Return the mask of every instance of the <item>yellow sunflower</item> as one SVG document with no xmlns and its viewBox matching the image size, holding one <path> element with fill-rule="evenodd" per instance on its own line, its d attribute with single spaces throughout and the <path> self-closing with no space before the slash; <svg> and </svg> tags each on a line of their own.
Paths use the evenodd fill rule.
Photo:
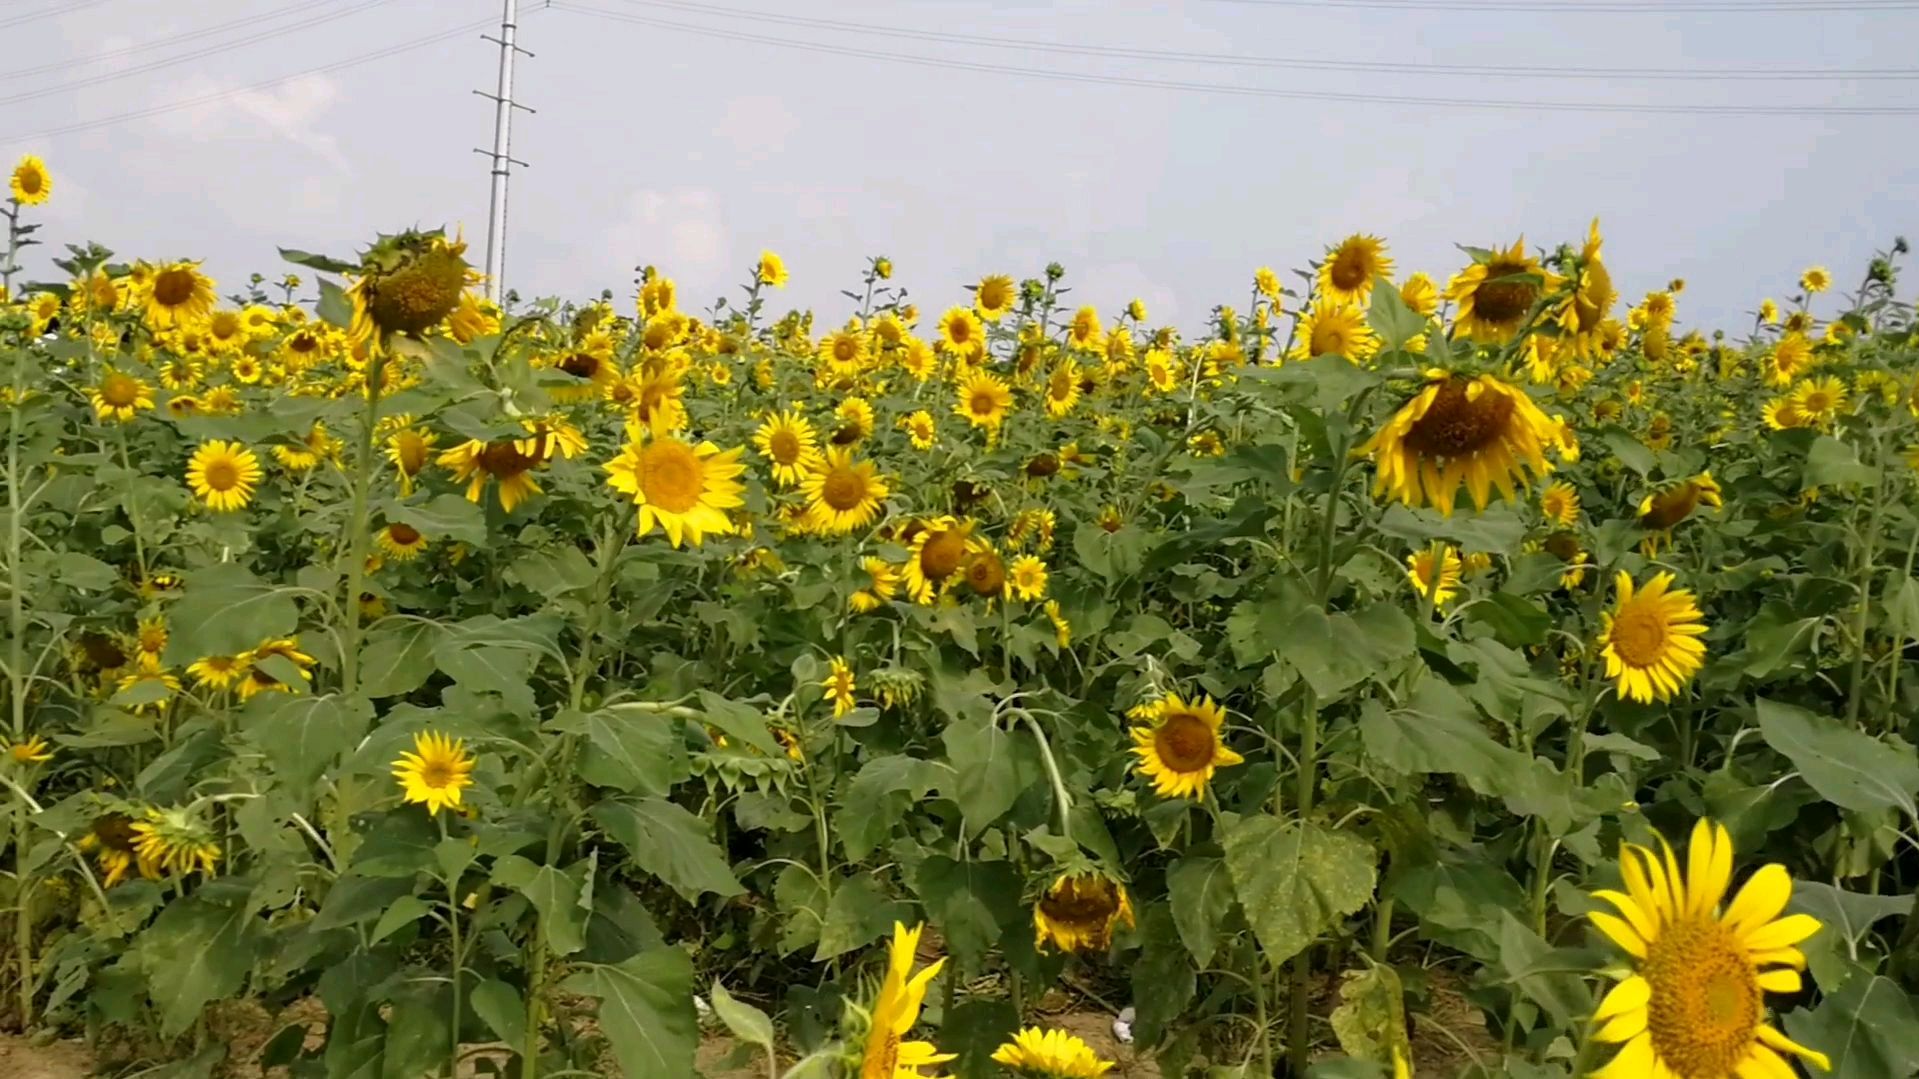
<svg viewBox="0 0 1919 1079">
<path fill-rule="evenodd" d="M 973 426 L 986 428 L 990 432 L 996 431 L 1006 418 L 1012 403 L 1011 390 L 1003 379 L 985 370 L 976 370 L 969 374 L 957 388 L 956 414 L 964 418 Z"/>
<path fill-rule="evenodd" d="M 133 830 L 133 820 L 123 812 L 108 812 L 93 820 L 87 833 L 74 844 L 82 853 L 91 853 L 103 876 L 102 885 L 109 889 L 125 878 L 129 870 L 137 867 L 143 878 L 158 879 L 158 868 L 136 857 L 135 848 L 136 834 Z"/>
<path fill-rule="evenodd" d="M 587 400 L 604 395 L 610 386 L 621 380 L 622 376 L 614 357 L 615 346 L 611 337 L 603 331 L 596 330 L 587 334 L 578 344 L 558 358 L 553 364 L 553 369 L 569 378 L 569 382 L 547 388 L 554 401 L 563 403 Z"/>
<path fill-rule="evenodd" d="M 37 156 L 28 153 L 21 159 L 11 173 L 9 187 L 11 198 L 20 205 L 33 206 L 45 203 L 50 196 L 53 184 L 48 170 L 43 160 Z"/>
<path fill-rule="evenodd" d="M 533 470 L 544 462 L 545 457 L 522 451 L 519 439 L 497 439 L 489 442 L 470 440 L 441 453 L 437 459 L 438 464 L 453 471 L 455 480 L 467 484 L 466 498 L 471 502 L 480 503 L 489 481 L 497 481 L 499 504 L 509 514 L 522 502 L 542 490 L 532 474 Z"/>
<path fill-rule="evenodd" d="M 881 558 L 866 555 L 861 562 L 862 568 L 869 578 L 868 587 L 854 592 L 849 598 L 849 608 L 855 613 L 869 613 L 891 601 L 900 589 L 902 581 L 899 570 Z"/>
<path fill-rule="evenodd" d="M 1596 217 L 1591 224 L 1588 237 L 1579 257 L 1579 269 L 1575 287 L 1558 310 L 1556 320 L 1564 335 L 1563 339 L 1580 359 L 1593 359 L 1602 354 L 1604 328 L 1618 295 L 1601 254 L 1603 240 Z"/>
<path fill-rule="evenodd" d="M 937 437 L 937 425 L 931 413 L 926 410 L 918 410 L 898 420 L 899 427 L 906 432 L 913 447 L 918 450 L 930 450 L 935 444 Z"/>
<path fill-rule="evenodd" d="M 438 437 L 435 433 L 412 424 L 410 417 L 397 424 L 386 439 L 385 454 L 394 467 L 402 494 L 412 494 L 415 479 L 425 470 Z"/>
<path fill-rule="evenodd" d="M 1189 704 L 1173 693 L 1129 712 L 1131 716 L 1148 722 L 1131 730 L 1133 753 L 1141 759 L 1135 770 L 1152 780 L 1159 796 L 1170 798 L 1202 799 L 1216 769 L 1242 763 L 1243 758 L 1223 744 L 1219 735 L 1226 713 L 1208 696 L 1195 697 Z"/>
<path fill-rule="evenodd" d="M 1050 418 L 1062 418 L 1070 413 L 1081 398 L 1081 368 L 1071 356 L 1062 356 L 1048 375 L 1044 398 L 1046 412 Z"/>
<path fill-rule="evenodd" d="M 969 359 L 984 353 L 985 331 L 980 319 L 970 308 L 954 306 L 941 317 L 939 328 L 942 345 L 947 350 Z"/>
<path fill-rule="evenodd" d="M 381 551 L 396 561 L 412 561 L 429 545 L 429 539 L 413 526 L 400 522 L 389 522 L 375 535 L 376 542 Z"/>
<path fill-rule="evenodd" d="M 878 475 L 872 461 L 855 461 L 850 447 L 829 447 L 825 456 L 801 479 L 801 490 L 809 500 L 806 512 L 806 522 L 809 528 L 822 534 L 845 534 L 870 523 L 878 513 L 881 501 L 890 494 L 887 482 Z"/>
<path fill-rule="evenodd" d="M 1450 545 L 1440 544 L 1421 549 L 1406 558 L 1407 578 L 1420 596 L 1430 596 L 1435 606 L 1444 606 L 1456 596 L 1462 578 L 1463 564 L 1457 550 Z"/>
<path fill-rule="evenodd" d="M 131 421 L 141 411 L 150 410 L 155 406 L 151 385 L 134 376 L 107 366 L 99 382 L 88 390 L 88 396 L 99 419 L 123 423 Z"/>
<path fill-rule="evenodd" d="M 1097 308 L 1088 304 L 1079 308 L 1075 313 L 1067 328 L 1067 339 L 1071 347 L 1086 351 L 1101 351 L 1104 346 L 1104 337 Z"/>
<path fill-rule="evenodd" d="M 1122 884 L 1099 872 L 1066 873 L 1055 879 L 1034 907 L 1035 947 L 1041 951 L 1050 946 L 1064 952 L 1105 952 L 1109 946 L 1113 930 L 1123 922 L 1129 928 L 1135 925 L 1135 917 L 1128 893 Z"/>
<path fill-rule="evenodd" d="M 1010 311 L 1017 296 L 1017 292 L 1013 279 L 1007 275 L 994 274 L 983 277 L 974 289 L 975 297 L 974 306 L 980 318 L 988 322 L 997 322 Z"/>
<path fill-rule="evenodd" d="M 1722 506 L 1722 488 L 1708 471 L 1646 497 L 1639 505 L 1639 522 L 1643 527 L 1659 530 L 1669 530 L 1689 517 L 1700 504 L 1716 507 Z"/>
<path fill-rule="evenodd" d="M 1456 331 L 1467 335 L 1480 344 L 1506 344 L 1519 329 L 1541 299 L 1559 286 L 1560 279 L 1525 251 L 1523 236 L 1508 249 L 1491 251 L 1483 261 L 1476 261 L 1449 281 L 1445 297 L 1459 304 L 1455 322 Z"/>
<path fill-rule="evenodd" d="M 1580 500 L 1577 492 L 1571 484 L 1562 481 L 1550 484 L 1543 489 L 1540 496 L 1540 508 L 1543 516 L 1550 521 L 1570 528 L 1577 523 L 1580 513 Z"/>
<path fill-rule="evenodd" d="M 1392 276 L 1394 264 L 1381 240 L 1370 235 L 1353 234 L 1329 250 L 1326 258 L 1319 266 L 1316 279 L 1316 291 L 1319 296 L 1338 304 L 1363 305 L 1368 301 L 1375 278 Z"/>
<path fill-rule="evenodd" d="M 668 435 L 641 442 L 639 429 L 629 426 L 629 440 L 618 456 L 602 467 L 609 473 L 608 486 L 632 497 L 639 507 L 638 534 L 643 536 L 659 525 L 676 548 L 684 538 L 697 547 L 708 532 L 724 536 L 734 531 L 734 524 L 723 511 L 743 505 L 743 484 L 734 479 L 746 469 L 740 459 L 744 446 L 722 451 L 708 440 L 693 444 Z"/>
<path fill-rule="evenodd" d="M 1786 388 L 1815 364 L 1816 358 L 1812 344 L 1802 333 L 1788 332 L 1775 345 L 1765 364 L 1765 375 L 1767 383 L 1776 388 Z"/>
<path fill-rule="evenodd" d="M 224 655 L 204 656 L 188 665 L 187 674 L 195 679 L 196 686 L 218 690 L 223 690 L 231 687 L 247 674 L 247 665 L 240 657 Z"/>
<path fill-rule="evenodd" d="M 1822 293 L 1830 289 L 1833 280 L 1829 272 L 1824 266 L 1813 266 L 1806 269 L 1800 277 L 1800 287 L 1809 295 Z"/>
<path fill-rule="evenodd" d="M 1483 509 L 1495 487 L 1507 501 L 1513 498 L 1516 486 L 1553 470 L 1544 453 L 1551 446 L 1567 457 L 1570 434 L 1544 414 L 1525 392 L 1487 374 L 1472 378 L 1432 370 L 1427 385 L 1399 409 L 1357 452 L 1373 456 L 1377 467 L 1375 494 L 1388 494 L 1409 506 L 1429 503 L 1450 517 L 1459 485 L 1465 484 L 1477 508 Z"/>
<path fill-rule="evenodd" d="M 1063 1030 L 1028 1027 L 1017 1032 L 1012 1040 L 998 1046 L 990 1058 L 1020 1074 L 1051 1079 L 1100 1079 L 1116 1066 L 1115 1062 L 1101 1059 L 1085 1041 Z"/>
<path fill-rule="evenodd" d="M 1791 400 L 1794 409 L 1805 424 L 1827 430 L 1847 411 L 1848 392 L 1844 383 L 1834 375 L 1821 378 L 1807 378 L 1792 389 Z"/>
<path fill-rule="evenodd" d="M 821 464 L 818 436 L 811 424 L 796 410 L 772 413 L 756 430 L 753 439 L 761 454 L 770 463 L 775 481 L 783 486 L 792 486 L 801 482 L 807 474 L 819 468 Z"/>
<path fill-rule="evenodd" d="M 237 683 L 238 696 L 245 701 L 262 692 L 293 693 L 299 686 L 285 682 L 262 665 L 263 661 L 275 656 L 284 659 L 292 665 L 302 682 L 311 683 L 311 668 L 316 664 L 314 657 L 299 650 L 297 638 L 275 638 L 264 642 L 254 649 L 237 658 L 244 670 Z"/>
<path fill-rule="evenodd" d="M 1376 354 L 1378 343 L 1363 311 L 1349 302 L 1329 298 L 1316 300 L 1310 310 L 1301 317 L 1294 346 L 1288 358 L 1296 360 L 1307 360 L 1324 355 L 1336 355 L 1355 363 L 1362 363 Z"/>
<path fill-rule="evenodd" d="M 1616 577 L 1617 601 L 1612 611 L 1602 613 L 1603 625 L 1597 642 L 1606 663 L 1606 677 L 1616 679 L 1617 691 L 1624 697 L 1644 703 L 1670 699 L 1704 664 L 1706 648 L 1698 638 L 1708 630 L 1691 592 L 1672 588 L 1674 574 L 1662 571 L 1638 591 L 1630 575 L 1621 570 Z"/>
<path fill-rule="evenodd" d="M 822 338 L 816 350 L 823 384 L 830 384 L 833 380 L 857 378 L 864 370 L 870 354 L 870 343 L 867 335 L 856 327 L 836 331 Z"/>
<path fill-rule="evenodd" d="M 781 256 L 770 250 L 763 250 L 755 270 L 755 279 L 760 285 L 783 289 L 789 281 L 789 273 Z"/>
<path fill-rule="evenodd" d="M 931 604 L 938 590 L 946 586 L 978 546 L 972 535 L 975 525 L 972 520 L 960 521 L 949 515 L 922 522 L 910 539 L 909 556 L 903 569 L 906 592 L 919 604 Z"/>
<path fill-rule="evenodd" d="M 206 319 L 216 302 L 215 283 L 199 271 L 197 262 L 179 261 L 153 269 L 143 291 L 145 322 L 150 329 L 157 331 L 197 324 Z"/>
<path fill-rule="evenodd" d="M 0 738 L 0 747 L 6 758 L 16 765 L 23 766 L 44 763 L 52 760 L 53 753 L 44 737 L 36 735 L 17 742 Z"/>
<path fill-rule="evenodd" d="M 1767 298 L 1761 301 L 1756 314 L 1758 320 L 1767 325 L 1776 325 L 1780 319 L 1779 309 L 1774 300 Z"/>
<path fill-rule="evenodd" d="M 188 810 L 179 808 L 164 810 L 148 808 L 144 819 L 130 824 L 135 855 L 144 866 L 150 866 L 156 871 L 183 876 L 199 871 L 211 877 L 221 856 L 221 851 L 211 830 Z"/>
<path fill-rule="evenodd" d="M 202 444 L 191 457 L 186 474 L 187 483 L 195 495 L 215 512 L 229 512 L 241 509 L 248 505 L 262 476 L 262 472 L 257 456 L 239 443 L 215 439 Z"/>
<path fill-rule="evenodd" d="M 414 751 L 401 753 L 393 763 L 393 776 L 399 781 L 405 804 L 424 804 L 434 816 L 443 808 L 457 811 L 461 805 L 463 789 L 472 785 L 473 758 L 466 753 L 463 742 L 434 732 L 424 732 L 414 735 Z"/>
<path fill-rule="evenodd" d="M 929 984 L 946 962 L 941 957 L 916 974 L 911 972 L 923 927 L 917 926 L 910 930 L 896 921 L 888 953 L 888 966 L 869 1014 L 870 1025 L 860 1056 L 858 1079 L 921 1079 L 921 1067 L 933 1067 L 955 1058 L 953 1054 L 941 1054 L 931 1042 L 904 1040 L 916 1023 Z"/>
<path fill-rule="evenodd" d="M 1032 555 L 1025 555 L 1015 560 L 1010 569 L 1009 581 L 1011 589 L 1019 599 L 1030 602 L 1044 599 L 1048 583 L 1048 571 L 1042 559 Z"/>
<path fill-rule="evenodd" d="M 1625 891 L 1599 890 L 1592 894 L 1619 911 L 1590 913 L 1591 922 L 1630 957 L 1632 972 L 1606 993 L 1595 1013 L 1598 1040 L 1624 1045 L 1609 1063 L 1593 1074 L 1599 1079 L 1638 1079 L 1643 1076 L 1678 1076 L 1687 1079 L 1784 1079 L 1795 1074 L 1789 1057 L 1798 1056 L 1822 1070 L 1831 1070 L 1825 1054 L 1798 1044 L 1766 1022 L 1764 994 L 1800 992 L 1806 959 L 1798 945 L 1823 928 L 1817 918 L 1801 913 L 1782 916 L 1793 892 L 1790 875 L 1779 863 L 1762 866 L 1725 905 L 1734 867 L 1733 842 L 1724 827 L 1702 819 L 1695 825 L 1683 867 L 1662 836 L 1657 850 L 1626 844 L 1619 855 Z"/>
<path fill-rule="evenodd" d="M 467 287 L 481 278 L 464 260 L 466 245 L 462 237 L 450 241 L 439 231 L 410 231 L 382 238 L 363 256 L 362 271 L 348 291 L 354 308 L 347 336 L 357 345 L 397 334 L 419 335 L 435 327 L 458 309 Z"/>
<path fill-rule="evenodd" d="M 830 658 L 828 675 L 819 683 L 827 699 L 832 701 L 835 719 L 853 710 L 856 706 L 857 681 L 854 673 L 842 655 Z"/>
</svg>

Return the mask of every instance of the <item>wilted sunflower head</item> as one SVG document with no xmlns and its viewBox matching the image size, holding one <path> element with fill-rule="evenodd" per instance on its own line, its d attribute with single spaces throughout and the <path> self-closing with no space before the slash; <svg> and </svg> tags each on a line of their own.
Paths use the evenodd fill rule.
<svg viewBox="0 0 1919 1079">
<path fill-rule="evenodd" d="M 439 324 L 458 308 L 466 287 L 477 278 L 464 259 L 464 240 L 447 241 L 442 230 L 423 231 L 411 230 L 392 236 L 383 236 L 363 255 L 360 279 L 351 290 L 355 303 L 352 337 L 363 340 L 377 330 L 383 334 L 419 334 Z"/>
<path fill-rule="evenodd" d="M 1043 948 L 1049 944 L 1064 952 L 1101 952 L 1109 946 L 1114 928 L 1122 922 L 1129 927 L 1134 926 L 1134 914 L 1128 893 L 1122 884 L 1097 871 L 1062 874 L 1049 887 L 1034 907 L 1036 946 Z"/>
</svg>

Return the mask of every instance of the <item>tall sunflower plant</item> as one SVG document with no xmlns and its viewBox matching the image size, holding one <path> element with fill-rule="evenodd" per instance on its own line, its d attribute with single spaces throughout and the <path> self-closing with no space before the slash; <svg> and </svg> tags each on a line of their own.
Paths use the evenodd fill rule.
<svg viewBox="0 0 1919 1079">
<path fill-rule="evenodd" d="M 74 248 L 57 286 L 24 285 L 0 306 L 6 396 L 5 883 L 0 885 L 10 1027 L 139 1032 L 97 1043 L 111 1065 L 150 1065 L 215 1049 L 222 1002 L 248 998 L 285 1023 L 254 1062 L 316 1075 L 451 1074 L 481 1055 L 514 1074 L 692 1075 L 701 1044 L 727 1034 L 768 1075 L 1100 1077 L 1151 1055 L 1166 1074 L 1296 1074 L 1336 1056 L 1352 1071 L 1556 1075 L 1898 1075 L 1919 960 L 1911 914 L 1914 757 L 1919 350 L 1893 247 L 1840 299 L 1801 288 L 1725 336 L 1681 329 L 1678 280 L 1634 303 L 1614 282 L 1598 225 L 1564 247 L 1484 246 L 1451 275 L 1404 274 L 1378 236 L 1336 242 L 1285 288 L 1269 269 L 1184 337 L 1136 300 L 1101 309 L 1075 292 L 1063 267 L 979 277 L 920 310 L 883 257 L 863 266 L 850 312 L 776 311 L 788 266 L 770 251 L 742 269 L 739 297 L 695 312 L 663 269 L 647 268 L 629 302 L 485 301 L 457 230 L 381 236 L 355 260 L 288 252 L 301 272 L 223 299 L 201 265 Z M 1060 996 L 1124 1013 L 1125 1042 L 1057 1017 Z M 17 227 L 53 186 L 37 163 L 8 204 Z"/>
</svg>

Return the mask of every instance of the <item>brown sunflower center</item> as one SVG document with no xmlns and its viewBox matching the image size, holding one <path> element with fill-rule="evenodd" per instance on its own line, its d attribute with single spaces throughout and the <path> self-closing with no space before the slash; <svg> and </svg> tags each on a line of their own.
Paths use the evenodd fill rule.
<svg viewBox="0 0 1919 1079">
<path fill-rule="evenodd" d="M 1070 399 L 1078 385 L 1070 371 L 1063 369 L 1053 373 L 1049 378 L 1048 387 L 1048 396 L 1056 402 L 1064 402 Z"/>
<path fill-rule="evenodd" d="M 1726 926 L 1714 919 L 1695 918 L 1666 927 L 1651 945 L 1643 973 L 1652 987 L 1648 1009 L 1650 1037 L 1657 1057 L 1684 1079 L 1711 1079 L 1732 1074 L 1753 1047 L 1760 1020 L 1761 994 L 1751 960 Z"/>
<path fill-rule="evenodd" d="M 1038 907 L 1048 920 L 1079 930 L 1089 930 L 1104 926 L 1119 911 L 1119 898 L 1114 885 L 1096 874 L 1087 874 L 1063 879 L 1053 886 L 1039 901 Z"/>
<path fill-rule="evenodd" d="M 117 371 L 104 379 L 100 388 L 100 397 L 109 405 L 116 408 L 125 408 L 133 405 L 139 396 L 139 386 L 133 378 Z"/>
<path fill-rule="evenodd" d="M 832 355 L 835 361 L 841 363 L 851 363 L 858 359 L 860 350 L 858 340 L 848 335 L 841 335 L 835 339 L 832 349 Z"/>
<path fill-rule="evenodd" d="M 703 486 L 703 469 L 695 452 L 685 444 L 675 441 L 658 441 L 648 445 L 640 451 L 636 472 L 646 502 L 672 513 L 684 513 L 698 504 Z"/>
<path fill-rule="evenodd" d="M 95 820 L 91 829 L 93 836 L 97 838 L 103 847 L 111 850 L 128 851 L 132 849 L 135 839 L 131 819 L 124 814 L 116 813 L 109 813 Z"/>
<path fill-rule="evenodd" d="M 450 786 L 455 775 L 451 762 L 437 758 L 425 760 L 420 770 L 421 783 L 431 788 L 444 789 Z"/>
<path fill-rule="evenodd" d="M 802 452 L 802 444 L 798 435 L 790 429 L 782 428 L 773 431 L 769 438 L 768 445 L 771 456 L 776 463 L 783 466 L 791 466 L 797 462 Z"/>
<path fill-rule="evenodd" d="M 567 356 L 559 365 L 561 370 L 578 378 L 589 379 L 597 375 L 600 369 L 600 361 L 590 353 L 578 352 Z"/>
<path fill-rule="evenodd" d="M 237 463 L 229 457 L 219 457 L 207 463 L 203 471 L 203 479 L 209 489 L 219 492 L 231 491 L 239 485 L 240 475 Z"/>
<path fill-rule="evenodd" d="M 998 595 L 1002 591 L 1006 577 L 1004 563 L 997 555 L 986 552 L 978 555 L 968 563 L 965 573 L 966 583 L 976 594 L 989 597 Z"/>
<path fill-rule="evenodd" d="M 993 311 L 1004 307 L 1011 301 L 1011 288 L 1009 282 L 998 280 L 989 280 L 982 283 L 977 294 L 978 305 L 984 310 Z"/>
<path fill-rule="evenodd" d="M 1059 472 L 1061 467 L 1059 458 L 1055 455 L 1050 453 L 1042 453 L 1030 460 L 1025 467 L 1027 475 L 1037 478 L 1049 477 Z"/>
<path fill-rule="evenodd" d="M 1643 600 L 1634 600 L 1615 616 L 1610 639 L 1615 651 L 1628 666 L 1641 669 L 1653 667 L 1663 657 L 1668 636 L 1667 620 L 1656 606 Z"/>
<path fill-rule="evenodd" d="M 395 522 L 388 526 L 388 535 L 393 542 L 401 546 L 411 546 L 421 540 L 421 533 L 407 524 Z"/>
<path fill-rule="evenodd" d="M 223 311 L 215 314 L 208 323 L 209 332 L 215 338 L 223 341 L 235 337 L 241 332 L 243 323 L 235 312 Z"/>
<path fill-rule="evenodd" d="M 1486 389 L 1473 398 L 1469 394 L 1469 382 L 1450 378 L 1438 391 L 1424 415 L 1412 424 L 1405 438 L 1406 443 L 1421 456 L 1454 458 L 1468 456 L 1491 445 L 1506 433 L 1514 408 L 1513 400 L 1502 392 Z"/>
<path fill-rule="evenodd" d="M 17 171 L 16 180 L 22 193 L 26 196 L 30 197 L 39 195 L 45 188 L 45 175 L 38 170 L 31 167 Z"/>
<path fill-rule="evenodd" d="M 518 476 L 532 469 L 538 462 L 536 458 L 522 453 L 513 440 L 502 440 L 489 443 L 481 453 L 478 462 L 480 468 L 487 473 L 502 480 Z"/>
<path fill-rule="evenodd" d="M 869 490 L 865 477 L 855 468 L 843 465 L 833 468 L 821 485 L 820 496 L 823 502 L 836 511 L 845 512 L 856 508 L 868 498 Z"/>
<path fill-rule="evenodd" d="M 946 529 L 931 535 L 924 541 L 919 558 L 921 572 L 926 578 L 936 581 L 943 580 L 957 570 L 965 554 L 965 538 L 958 529 Z"/>
<path fill-rule="evenodd" d="M 379 280 L 369 301 L 369 310 L 376 324 L 389 332 L 419 333 L 440 322 L 458 305 L 465 282 L 465 266 L 460 258 L 449 251 L 430 251 L 417 256 L 409 265 Z"/>
<path fill-rule="evenodd" d="M 1698 507 L 1699 491 L 1695 484 L 1688 482 L 1654 497 L 1652 505 L 1641 518 L 1642 525 L 1657 529 L 1670 529 L 1686 519 Z"/>
<path fill-rule="evenodd" d="M 948 335 L 955 346 L 962 346 L 969 344 L 972 336 L 971 325 L 968 321 L 962 318 L 955 318 L 949 322 L 947 327 Z"/>
<path fill-rule="evenodd" d="M 1543 543 L 1543 549 L 1552 554 L 1563 562 L 1572 562 L 1580 555 L 1581 549 L 1577 535 L 1568 531 L 1560 531 L 1552 534 Z"/>
<path fill-rule="evenodd" d="M 1181 773 L 1197 772 L 1212 764 L 1218 743 L 1213 728 L 1202 716 L 1191 712 L 1179 711 L 1166 716 L 1154 732 L 1154 747 L 1159 757 L 1169 769 Z"/>
<path fill-rule="evenodd" d="M 989 416 L 996 412 L 998 406 L 997 397 L 990 389 L 982 388 L 973 391 L 969 398 L 968 407 L 970 412 L 976 416 Z"/>
<path fill-rule="evenodd" d="M 1533 282 L 1515 276 L 1534 272 L 1529 265 L 1501 260 L 1496 260 L 1487 266 L 1485 279 L 1473 292 L 1473 313 L 1479 320 L 1496 323 L 1517 323 L 1529 312 L 1539 296 L 1539 287 Z"/>
<path fill-rule="evenodd" d="M 1343 247 L 1336 253 L 1328 274 L 1330 283 L 1336 288 L 1347 291 L 1353 291 L 1366 284 L 1369 279 L 1370 261 L 1365 250 L 1356 246 Z"/>
<path fill-rule="evenodd" d="M 1346 356 L 1350 348 L 1350 336 L 1346 323 L 1339 319 L 1326 319 L 1317 322 L 1313 328 L 1310 344 L 1311 356 L 1333 355 Z"/>
<path fill-rule="evenodd" d="M 172 307 L 186 303 L 193 296 L 195 281 L 192 270 L 177 268 L 162 270 L 153 280 L 152 295 L 155 302 L 163 306 Z"/>
</svg>

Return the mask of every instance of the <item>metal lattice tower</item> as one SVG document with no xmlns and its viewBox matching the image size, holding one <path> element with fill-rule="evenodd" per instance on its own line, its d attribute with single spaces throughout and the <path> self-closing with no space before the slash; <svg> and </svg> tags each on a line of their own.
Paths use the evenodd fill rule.
<svg viewBox="0 0 1919 1079">
<path fill-rule="evenodd" d="M 534 55 L 516 44 L 518 0 L 504 0 L 502 19 L 498 38 L 482 35 L 483 39 L 498 44 L 500 51 L 497 91 L 491 94 L 479 89 L 473 92 L 496 102 L 493 147 L 491 151 L 476 148 L 475 152 L 489 157 L 491 164 L 491 185 L 485 270 L 486 275 L 485 290 L 488 298 L 498 303 L 503 293 L 509 181 L 512 165 L 525 167 L 526 163 L 511 157 L 511 123 L 514 110 L 536 111 L 513 100 L 513 72 L 516 55 L 524 54 L 530 58 Z"/>
</svg>

